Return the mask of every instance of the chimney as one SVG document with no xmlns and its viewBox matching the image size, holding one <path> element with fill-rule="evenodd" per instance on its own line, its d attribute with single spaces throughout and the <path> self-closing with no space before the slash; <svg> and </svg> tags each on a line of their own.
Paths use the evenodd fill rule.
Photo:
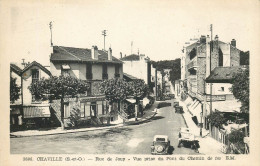
<svg viewBox="0 0 260 166">
<path fill-rule="evenodd" d="M 231 44 L 233 47 L 236 47 L 236 40 L 234 39 L 232 39 Z"/>
<path fill-rule="evenodd" d="M 216 35 L 215 38 L 216 41 L 220 40 L 219 39 L 218 35 Z"/>
<path fill-rule="evenodd" d="M 108 53 L 108 60 L 111 61 L 112 59 L 112 50 L 113 49 L 109 48 Z"/>
<path fill-rule="evenodd" d="M 98 59 L 98 47 L 96 46 L 92 46 L 91 51 L 91 58 L 94 59 Z"/>
<path fill-rule="evenodd" d="M 202 35 L 201 35 L 200 39 L 200 43 L 206 43 L 206 36 Z"/>
<path fill-rule="evenodd" d="M 120 57 L 122 60 L 122 52 L 120 52 Z"/>
</svg>

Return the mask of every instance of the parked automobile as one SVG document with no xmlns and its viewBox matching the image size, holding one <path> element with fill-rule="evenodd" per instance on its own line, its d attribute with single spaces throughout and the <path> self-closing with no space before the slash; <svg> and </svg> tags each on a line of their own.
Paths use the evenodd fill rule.
<svg viewBox="0 0 260 166">
<path fill-rule="evenodd" d="M 195 138 L 194 134 L 190 133 L 190 129 L 188 128 L 180 128 L 179 135 L 178 144 L 178 148 L 180 148 L 182 146 L 187 147 L 191 147 L 189 148 L 196 150 L 194 151 L 198 153 L 199 152 L 198 149 L 200 147 L 199 145 L 199 141 Z"/>
<path fill-rule="evenodd" d="M 164 155 L 169 153 L 170 144 L 170 140 L 169 140 L 168 136 L 164 135 L 155 135 L 153 141 L 151 148 L 151 154 L 159 154 Z"/>
</svg>

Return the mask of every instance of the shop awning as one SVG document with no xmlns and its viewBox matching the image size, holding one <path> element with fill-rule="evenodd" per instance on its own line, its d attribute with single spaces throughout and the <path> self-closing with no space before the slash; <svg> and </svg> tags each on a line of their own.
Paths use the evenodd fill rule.
<svg viewBox="0 0 260 166">
<path fill-rule="evenodd" d="M 50 114 L 49 106 L 25 106 L 24 108 L 23 106 L 24 118 L 35 118 L 46 117 L 50 117 L 51 113 Z"/>
<path fill-rule="evenodd" d="M 62 69 L 67 70 L 71 69 L 69 68 L 71 67 L 67 64 L 63 64 L 62 67 Z"/>
<path fill-rule="evenodd" d="M 215 109 L 221 112 L 240 112 L 241 103 L 236 100 L 228 100 L 224 101 L 220 101 L 212 102 L 212 109 L 215 110 Z"/>
<path fill-rule="evenodd" d="M 135 99 L 127 99 L 125 100 L 133 104 L 137 102 L 136 101 Z"/>
</svg>

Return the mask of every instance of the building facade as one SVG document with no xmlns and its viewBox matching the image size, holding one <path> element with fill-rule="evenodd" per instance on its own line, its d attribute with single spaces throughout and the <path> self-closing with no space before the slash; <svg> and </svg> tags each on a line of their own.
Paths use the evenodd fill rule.
<svg viewBox="0 0 260 166">
<path fill-rule="evenodd" d="M 16 124 L 17 120 L 19 125 L 30 125 L 36 127 L 36 126 L 40 126 L 44 127 L 50 120 L 51 114 L 49 108 L 49 103 L 46 99 L 46 101 L 38 100 L 34 97 L 29 90 L 29 86 L 34 82 L 39 80 L 43 78 L 49 78 L 51 75 L 50 71 L 43 66 L 39 63 L 35 61 L 32 61 L 34 62 L 28 64 L 22 69 L 17 66 L 18 65 L 12 64 L 11 65 L 11 77 L 17 78 L 17 83 L 21 88 L 20 97 L 15 103 L 10 105 L 11 109 L 11 124 Z M 18 117 L 14 116 L 17 115 Z"/>
<path fill-rule="evenodd" d="M 235 68 L 245 64 L 245 58 L 248 64 L 249 52 L 244 52 L 236 48 L 236 42 L 234 39 L 229 43 L 225 43 L 219 40 L 217 35 L 214 40 L 211 40 L 209 36 L 202 36 L 198 41 L 191 44 L 189 43 L 185 43 L 185 46 L 182 52 L 181 65 L 181 75 L 183 84 L 187 86 L 187 94 L 191 99 L 188 108 L 193 116 L 197 118 L 199 123 L 203 123 L 204 127 L 206 127 L 206 123 L 207 117 L 212 109 L 211 101 L 223 101 L 227 102 L 226 99 L 233 99 L 232 95 L 229 89 L 231 85 L 224 83 L 213 84 L 206 82 L 206 78 L 210 76 L 215 69 L 220 68 L 228 72 L 228 68 Z M 229 75 L 224 77 L 229 77 Z"/>
<path fill-rule="evenodd" d="M 89 91 L 78 99 L 67 99 L 65 104 L 64 111 L 64 125 L 68 126 L 70 122 L 69 120 L 71 109 L 75 106 L 75 102 L 79 108 L 81 112 L 81 118 L 87 120 L 91 121 L 91 123 L 98 124 L 102 123 L 107 120 L 108 108 L 108 103 L 105 99 L 105 97 L 99 90 L 99 84 L 102 80 L 116 78 L 123 78 L 123 71 L 122 62 L 116 58 L 112 56 L 112 50 L 110 47 L 108 51 L 100 50 L 95 46 L 90 49 L 57 46 L 53 46 L 53 52 L 50 58 L 50 66 L 51 72 L 54 76 L 65 75 L 69 75 L 76 78 L 89 81 L 91 87 Z M 118 116 L 117 112 L 109 111 L 110 114 L 109 117 L 113 121 L 117 120 Z M 117 110 L 117 104 L 113 104 L 112 110 Z M 53 106 L 53 110 L 57 112 L 60 110 Z"/>
</svg>

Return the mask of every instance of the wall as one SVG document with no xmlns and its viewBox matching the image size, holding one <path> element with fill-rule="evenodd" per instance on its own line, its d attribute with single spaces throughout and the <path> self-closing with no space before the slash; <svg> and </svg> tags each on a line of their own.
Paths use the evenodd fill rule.
<svg viewBox="0 0 260 166">
<path fill-rule="evenodd" d="M 236 48 L 232 46 L 230 46 L 230 50 L 231 58 L 230 60 L 231 66 L 239 66 L 240 64 L 240 50 L 239 50 Z"/>
<path fill-rule="evenodd" d="M 24 105 L 31 104 L 32 98 L 31 92 L 30 92 L 28 88 L 31 84 L 32 80 L 31 74 L 31 69 L 38 69 L 39 71 L 39 78 L 49 78 L 49 75 L 47 74 L 38 67 L 36 66 L 34 66 L 32 67 L 25 72 L 24 72 L 22 76 L 23 80 L 23 89 L 22 87 L 23 93 L 23 103 Z"/>
<path fill-rule="evenodd" d="M 92 80 L 102 80 L 102 76 L 103 68 L 102 64 L 93 64 L 92 67 L 92 73 L 93 75 Z"/>
<path fill-rule="evenodd" d="M 124 65 L 123 63 L 124 68 L 124 72 L 140 79 L 143 79 L 144 80 L 146 84 L 148 84 L 148 80 L 147 77 L 148 73 L 147 68 L 147 64 L 145 60 L 141 60 L 139 61 L 124 61 Z"/>
<path fill-rule="evenodd" d="M 233 93 L 229 91 L 229 88 L 233 87 L 232 86 L 232 84 L 228 83 L 213 83 L 212 86 L 212 95 L 222 95 L 231 94 Z M 224 91 L 221 91 L 221 87 L 225 88 L 224 89 Z"/>
</svg>

